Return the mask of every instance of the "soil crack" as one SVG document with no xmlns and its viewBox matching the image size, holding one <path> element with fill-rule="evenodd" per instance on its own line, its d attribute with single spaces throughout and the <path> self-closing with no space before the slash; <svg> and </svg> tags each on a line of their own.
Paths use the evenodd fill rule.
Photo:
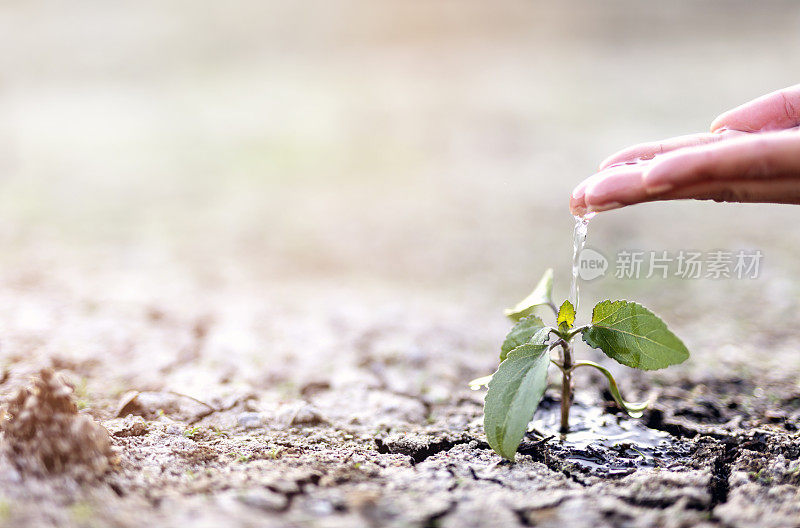
<svg viewBox="0 0 800 528">
<path fill-rule="evenodd" d="M 566 461 L 552 454 L 548 448 L 546 442 L 549 438 L 532 444 L 524 444 L 519 447 L 518 452 L 529 456 L 536 462 L 543 463 L 550 470 L 556 473 L 560 473 L 583 487 L 587 487 L 589 485 L 577 476 L 569 469 L 565 467 Z"/>
<path fill-rule="evenodd" d="M 411 437 L 404 435 L 393 435 L 384 439 L 376 438 L 375 441 L 379 454 L 403 454 L 411 457 L 415 465 L 441 452 L 450 450 L 457 445 L 469 443 L 475 439 L 467 436 L 456 438 L 427 439 L 423 437 Z"/>
<path fill-rule="evenodd" d="M 730 489 L 730 479 L 732 465 L 738 453 L 738 448 L 733 441 L 722 443 L 720 454 L 714 460 L 712 468 L 712 475 L 709 484 L 709 492 L 711 496 L 711 502 L 708 510 L 713 511 L 717 505 L 727 502 Z"/>
<path fill-rule="evenodd" d="M 457 503 L 456 501 L 451 501 L 447 507 L 441 511 L 435 513 L 427 517 L 422 524 L 422 528 L 438 528 L 441 524 L 442 520 L 448 515 L 452 513 L 456 509 Z"/>
</svg>

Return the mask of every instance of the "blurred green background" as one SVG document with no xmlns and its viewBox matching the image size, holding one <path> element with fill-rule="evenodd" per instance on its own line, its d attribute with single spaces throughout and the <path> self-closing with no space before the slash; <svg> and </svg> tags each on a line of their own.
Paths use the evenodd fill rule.
<svg viewBox="0 0 800 528">
<path fill-rule="evenodd" d="M 0 275 L 7 288 L 43 282 L 102 292 L 105 297 L 192 299 L 201 292 L 225 287 L 260 296 L 258 285 L 297 285 L 282 291 L 319 311 L 318 292 L 332 287 L 369 307 L 404 299 L 435 299 L 444 304 L 469 306 L 491 319 L 527 293 L 547 266 L 555 266 L 558 296 L 568 293 L 573 221 L 567 207 L 569 192 L 608 154 L 631 143 L 705 130 L 718 113 L 767 92 L 799 82 L 800 5 L 793 1 L 588 1 L 361 0 L 108 3 L 100 0 L 80 2 L 3 1 L 0 9 Z M 599 280 L 584 286 L 584 308 L 600 297 L 634 297 L 662 313 L 708 361 L 731 356 L 731 348 L 761 357 L 797 357 L 798 208 L 782 206 L 673 203 L 644 205 L 599 215 L 589 226 L 589 245 L 611 257 L 620 249 L 666 250 L 759 249 L 765 252 L 761 277 L 753 281 Z"/>
</svg>

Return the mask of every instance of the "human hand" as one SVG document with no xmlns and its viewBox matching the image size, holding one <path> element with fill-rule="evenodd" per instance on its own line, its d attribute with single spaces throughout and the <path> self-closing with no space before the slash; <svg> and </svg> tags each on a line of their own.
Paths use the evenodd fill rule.
<svg viewBox="0 0 800 528">
<path fill-rule="evenodd" d="M 609 210 L 648 201 L 683 199 L 707 199 L 730 202 L 762 202 L 800 204 L 800 84 L 759 98 L 720 115 L 712 124 L 710 133 L 683 136 L 663 141 L 632 146 L 609 157 L 600 166 L 600 170 L 576 187 L 570 200 L 570 210 L 576 215 Z"/>
</svg>

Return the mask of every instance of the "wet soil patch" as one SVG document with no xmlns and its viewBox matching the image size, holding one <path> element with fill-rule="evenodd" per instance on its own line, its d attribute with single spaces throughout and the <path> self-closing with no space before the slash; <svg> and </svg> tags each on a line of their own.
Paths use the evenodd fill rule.
<svg viewBox="0 0 800 528">
<path fill-rule="evenodd" d="M 571 409 L 572 431 L 566 435 L 559 434 L 559 402 L 547 396 L 543 401 L 518 452 L 531 456 L 535 460 L 542 461 L 552 469 L 562 471 L 572 477 L 579 474 L 608 479 L 621 478 L 643 468 L 665 468 L 687 464 L 695 450 L 693 443 L 660 430 L 647 427 L 643 421 L 630 419 L 622 415 L 606 413 L 601 407 L 576 402 Z"/>
</svg>

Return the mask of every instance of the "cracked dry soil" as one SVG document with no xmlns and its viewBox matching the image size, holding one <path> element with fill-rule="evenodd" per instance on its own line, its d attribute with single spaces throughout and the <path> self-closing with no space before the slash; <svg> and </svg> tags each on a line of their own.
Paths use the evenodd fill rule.
<svg viewBox="0 0 800 528">
<path fill-rule="evenodd" d="M 221 526 L 675 526 L 800 526 L 800 394 L 792 384 L 773 383 L 768 397 L 754 390 L 753 381 L 676 373 L 656 390 L 658 403 L 638 421 L 620 414 L 597 378 L 587 375 L 579 381 L 578 400 L 573 409 L 574 432 L 564 441 L 546 433 L 557 412 L 557 389 L 549 389 L 532 424 L 533 430 L 520 446 L 516 464 L 503 461 L 489 449 L 481 429 L 483 392 L 471 392 L 462 385 L 481 351 L 460 341 L 474 331 L 458 317 L 436 324 L 409 321 L 392 327 L 386 321 L 363 326 L 331 322 L 338 337 L 326 345 L 338 354 L 334 367 L 318 355 L 317 366 L 305 380 L 274 365 L 255 367 L 227 362 L 213 343 L 225 326 L 220 315 L 200 333 L 196 321 L 168 323 L 171 332 L 186 333 L 186 359 L 162 358 L 167 369 L 160 384 L 133 381 L 141 390 L 122 391 L 123 379 L 131 374 L 111 359 L 50 358 L 50 365 L 75 387 L 74 400 L 109 431 L 114 451 L 113 464 L 90 479 L 82 472 L 32 473 L 19 455 L 6 451 L 0 463 L 0 526 Z M 33 357 L 10 362 L 2 376 L 2 393 L 7 396 L 26 383 L 45 359 Z M 158 341 L 165 320 L 145 312 L 143 326 L 133 325 L 141 338 Z M 192 384 L 219 375 L 216 386 L 190 396 Z M 438 352 L 459 345 L 464 358 L 446 363 Z M 629 376 L 625 383 L 644 392 L 646 377 Z"/>
</svg>

